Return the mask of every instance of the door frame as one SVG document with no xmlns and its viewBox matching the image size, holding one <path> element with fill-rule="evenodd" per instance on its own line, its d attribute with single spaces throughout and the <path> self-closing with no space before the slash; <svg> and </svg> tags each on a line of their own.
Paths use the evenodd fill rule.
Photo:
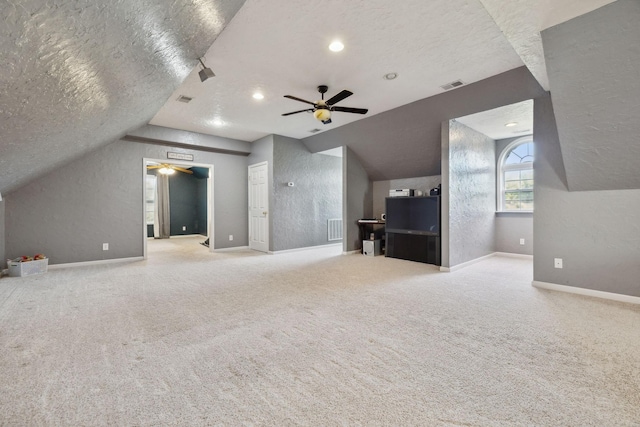
<svg viewBox="0 0 640 427">
<path fill-rule="evenodd" d="M 214 164 L 209 164 L 186 162 L 182 162 L 174 160 L 150 158 L 144 156 L 142 163 L 142 205 L 143 231 L 142 235 L 143 243 L 143 259 L 147 260 L 147 243 L 148 235 L 147 230 L 145 206 L 146 200 L 145 196 L 146 188 L 147 162 L 161 163 L 183 167 L 200 167 L 209 169 L 209 176 L 207 179 L 207 226 L 209 242 L 209 253 L 214 251 L 215 234 L 214 207 Z"/>
<path fill-rule="evenodd" d="M 249 248 L 252 250 L 257 250 L 251 248 L 251 207 L 249 201 L 250 194 L 251 188 L 251 173 L 250 175 L 251 168 L 255 167 L 266 166 L 267 168 L 267 195 L 266 199 L 267 207 L 267 215 L 270 215 L 267 219 L 267 231 L 266 235 L 267 245 L 267 251 L 264 253 L 269 253 L 271 249 L 270 242 L 271 224 L 270 220 L 271 216 L 270 201 L 271 193 L 270 195 L 269 189 L 271 188 L 270 184 L 269 173 L 269 165 L 268 161 L 264 161 L 249 165 L 248 166 L 248 179 L 247 183 L 248 193 L 248 197 L 247 201 L 248 207 L 248 224 L 247 222 L 248 242 Z"/>
</svg>

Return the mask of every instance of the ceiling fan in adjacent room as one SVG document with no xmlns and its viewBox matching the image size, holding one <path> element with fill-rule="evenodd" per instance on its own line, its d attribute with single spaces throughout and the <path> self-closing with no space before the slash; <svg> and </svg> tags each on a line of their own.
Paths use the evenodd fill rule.
<svg viewBox="0 0 640 427">
<path fill-rule="evenodd" d="M 160 174 L 169 175 L 173 174 L 177 171 L 188 174 L 194 174 L 191 170 L 174 165 L 168 164 L 151 164 L 146 166 L 148 170 L 157 169 Z"/>
<path fill-rule="evenodd" d="M 321 94 L 322 99 L 315 102 L 308 101 L 291 95 L 286 95 L 283 97 L 313 105 L 313 108 L 310 108 L 283 114 L 281 116 L 286 116 L 303 112 L 313 112 L 315 118 L 325 124 L 331 123 L 331 113 L 332 111 L 362 114 L 366 114 L 369 109 L 334 106 L 335 104 L 352 95 L 353 93 L 347 90 L 342 91 L 325 101 L 324 99 L 324 95 L 328 90 L 328 86 L 324 85 L 318 86 L 318 90 Z"/>
</svg>

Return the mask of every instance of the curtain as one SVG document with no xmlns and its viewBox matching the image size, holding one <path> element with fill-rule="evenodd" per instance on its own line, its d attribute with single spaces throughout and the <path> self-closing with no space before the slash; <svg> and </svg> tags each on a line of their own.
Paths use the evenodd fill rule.
<svg viewBox="0 0 640 427">
<path fill-rule="evenodd" d="M 154 228 L 154 238 L 163 239 L 170 237 L 170 216 L 169 193 L 169 176 L 164 174 L 158 174 L 157 177 Z"/>
</svg>

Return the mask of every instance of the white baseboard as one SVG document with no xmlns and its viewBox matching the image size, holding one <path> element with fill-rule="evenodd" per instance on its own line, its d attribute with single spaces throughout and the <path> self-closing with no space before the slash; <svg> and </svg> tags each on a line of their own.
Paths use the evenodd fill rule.
<svg viewBox="0 0 640 427">
<path fill-rule="evenodd" d="M 348 251 L 343 251 L 342 253 L 343 255 L 360 254 L 362 253 L 362 249 L 356 249 L 358 250 Z"/>
<path fill-rule="evenodd" d="M 454 265 L 456 266 L 446 267 L 440 266 L 440 271 L 445 272 L 453 272 L 458 270 L 469 266 L 487 259 L 496 255 L 496 253 L 492 253 L 460 264 Z"/>
<path fill-rule="evenodd" d="M 498 256 L 523 259 L 533 260 L 533 255 L 523 254 L 514 253 L 500 252 L 494 252 L 494 256 Z"/>
<path fill-rule="evenodd" d="M 267 253 L 275 255 L 287 253 L 303 251 L 323 248 L 334 247 L 342 247 L 342 243 L 331 243 L 333 244 L 329 244 L 313 246 L 298 248 L 284 250 L 276 251 L 270 251 Z"/>
<path fill-rule="evenodd" d="M 214 247 L 213 252 L 232 252 L 234 251 L 247 250 L 251 248 L 248 246 L 236 246 L 238 247 L 234 247 L 215 249 Z"/>
<path fill-rule="evenodd" d="M 52 270 L 65 268 L 72 267 L 82 267 L 96 265 L 102 265 L 106 264 L 119 263 L 141 261 L 145 259 L 141 256 L 139 257 L 134 257 L 111 259 L 80 262 L 48 265 L 48 270 Z"/>
<path fill-rule="evenodd" d="M 570 293 L 604 299 L 633 304 L 640 304 L 640 297 L 626 295 L 582 288 L 551 283 L 538 281 L 532 281 L 532 286 L 541 289 Z"/>
</svg>

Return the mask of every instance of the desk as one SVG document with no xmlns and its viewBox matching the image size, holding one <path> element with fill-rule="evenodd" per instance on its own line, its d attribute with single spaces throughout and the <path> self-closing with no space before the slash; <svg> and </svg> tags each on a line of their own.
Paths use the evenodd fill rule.
<svg viewBox="0 0 640 427">
<path fill-rule="evenodd" d="M 384 227 L 385 225 L 385 221 L 376 219 L 361 219 L 357 221 L 358 225 L 359 225 L 360 241 L 365 240 L 370 240 L 370 234 L 373 233 L 375 234 L 375 239 L 381 239 L 381 245 L 383 251 L 384 249 L 385 231 Z"/>
</svg>

